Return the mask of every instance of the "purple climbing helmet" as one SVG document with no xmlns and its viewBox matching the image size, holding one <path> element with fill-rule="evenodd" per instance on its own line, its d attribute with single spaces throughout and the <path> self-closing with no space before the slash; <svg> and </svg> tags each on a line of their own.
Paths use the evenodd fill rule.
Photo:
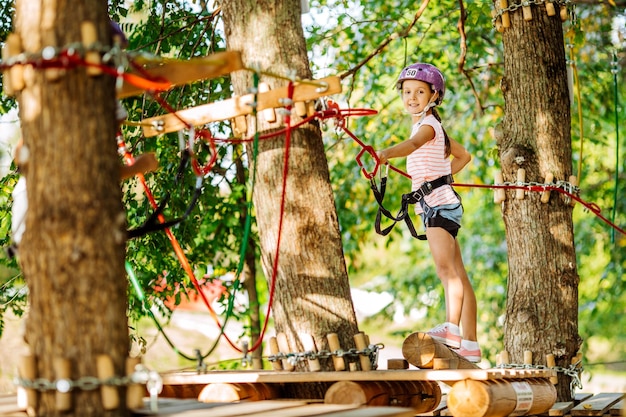
<svg viewBox="0 0 626 417">
<path fill-rule="evenodd" d="M 397 83 L 397 89 L 401 91 L 403 81 L 408 80 L 416 80 L 425 82 L 431 84 L 434 90 L 438 92 L 437 105 L 442 102 L 445 92 L 445 80 L 443 75 L 440 70 L 431 64 L 423 63 L 415 63 L 404 68 L 399 77 Z"/>
</svg>

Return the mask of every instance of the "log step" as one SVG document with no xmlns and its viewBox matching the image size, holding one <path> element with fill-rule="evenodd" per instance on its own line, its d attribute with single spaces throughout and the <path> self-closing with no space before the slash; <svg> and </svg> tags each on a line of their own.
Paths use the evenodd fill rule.
<svg viewBox="0 0 626 417">
<path fill-rule="evenodd" d="M 479 369 L 477 365 L 467 360 L 442 343 L 435 341 L 429 334 L 422 332 L 414 332 L 405 339 L 402 346 L 402 352 L 405 359 L 411 364 L 419 368 L 428 369 L 434 368 L 436 359 L 447 359 L 457 364 L 458 369 Z"/>
<path fill-rule="evenodd" d="M 437 382 L 425 381 L 362 381 L 358 382 L 350 381 L 339 381 L 331 386 L 326 392 L 324 399 L 325 404 L 348 404 L 374 406 L 396 406 L 413 408 L 415 413 L 421 413 L 431 411 L 440 403 L 442 396 L 441 389 Z"/>
</svg>

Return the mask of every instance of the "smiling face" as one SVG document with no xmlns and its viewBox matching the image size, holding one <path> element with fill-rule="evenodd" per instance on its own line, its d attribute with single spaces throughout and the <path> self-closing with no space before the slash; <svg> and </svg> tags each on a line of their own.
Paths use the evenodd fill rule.
<svg viewBox="0 0 626 417">
<path fill-rule="evenodd" d="M 401 91 L 402 99 L 405 110 L 413 115 L 417 115 L 427 109 L 428 104 L 436 100 L 435 94 L 432 90 L 431 85 L 423 81 L 407 79 L 403 82 Z"/>
</svg>

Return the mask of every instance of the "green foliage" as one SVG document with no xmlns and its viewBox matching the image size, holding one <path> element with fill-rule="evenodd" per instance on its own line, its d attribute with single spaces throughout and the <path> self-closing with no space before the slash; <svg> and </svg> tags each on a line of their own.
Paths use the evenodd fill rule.
<svg viewBox="0 0 626 417">
<path fill-rule="evenodd" d="M 491 184 L 498 166 L 496 142 L 493 133 L 504 113 L 500 84 L 504 60 L 501 37 L 491 25 L 491 2 L 464 2 L 466 52 L 457 24 L 461 16 L 457 0 L 433 1 L 412 27 L 418 3 L 405 0 L 383 1 L 310 0 L 311 12 L 303 16 L 310 59 L 315 78 L 331 74 L 343 76 L 344 93 L 333 98 L 343 107 L 376 109 L 377 115 L 345 119 L 345 124 L 355 135 L 376 150 L 400 141 L 409 135 L 410 119 L 404 114 L 394 83 L 403 66 L 418 61 L 434 63 L 445 73 L 447 91 L 441 111 L 446 131 L 473 154 L 473 161 L 456 179 L 458 183 Z M 353 285 L 373 291 L 392 293 L 394 302 L 372 320 L 391 321 L 398 308 L 417 318 L 409 324 L 388 327 L 396 334 L 406 334 L 412 325 L 426 329 L 443 318 L 443 294 L 425 243 L 411 239 L 404 224 L 399 224 L 387 238 L 376 235 L 372 228 L 378 206 L 355 158 L 360 149 L 357 143 L 329 122 L 324 137 L 347 263 Z M 576 90 L 572 104 L 572 140 L 575 171 L 581 179 L 581 197 L 600 206 L 608 219 L 614 212 L 616 225 L 626 225 L 625 161 L 617 152 L 624 152 L 626 132 L 620 132 L 618 143 L 616 127 L 624 120 L 624 105 L 615 106 L 616 100 L 625 100 L 624 41 L 614 40 L 615 17 L 625 18 L 623 12 L 607 6 L 578 5 L 575 24 L 565 23 L 565 32 L 580 81 L 580 96 Z M 238 179 L 235 162 L 247 163 L 240 148 L 224 143 L 217 146 L 218 164 L 203 180 L 203 193 L 186 220 L 172 229 L 199 279 L 209 271 L 209 280 L 238 267 L 248 185 Z M 479 333 L 488 356 L 500 347 L 508 271 L 504 229 L 499 207 L 493 204 L 493 192 L 483 189 L 458 187 L 466 210 L 459 239 L 468 271 L 475 285 L 479 306 Z M 626 305 L 625 254 L 626 238 L 618 233 L 613 241 L 610 228 L 595 215 L 576 206 L 574 215 L 580 284 L 580 332 L 584 339 L 603 333 L 608 326 L 626 326 L 623 312 Z M 129 50 L 182 59 L 224 50 L 225 42 L 219 19 L 212 16 L 212 10 L 183 1 L 162 3 L 109 1 L 110 13 L 129 36 Z M 181 157 L 176 133 L 145 139 L 139 127 L 123 126 L 124 137 L 133 154 L 154 151 L 162 168 L 146 177 L 158 203 L 170 196 L 163 213 L 169 220 L 183 215 L 193 196 L 196 177 L 188 166 L 176 180 Z M 164 232 L 157 232 L 128 241 L 128 259 L 149 299 L 167 316 L 168 310 L 159 300 L 172 295 L 177 301 L 186 296 L 176 288 L 194 291 Z M 177 88 L 161 96 L 176 110 L 231 97 L 229 77 L 220 77 Z M 154 212 L 136 179 L 123 184 L 129 228 L 138 227 Z M 25 293 L 20 277 L 11 271 L 8 279 L 1 275 L 0 318 L 7 307 L 22 311 Z M 166 112 L 156 100 L 147 95 L 123 100 L 131 122 Z M 7 246 L 12 177 L 0 181 L 0 244 Z M 409 181 L 390 170 L 385 206 L 393 212 L 399 208 L 401 193 L 409 191 Z M 12 1 L 0 1 L 0 36 L 4 39 L 10 30 Z M 130 316 L 134 321 L 145 315 L 140 299 L 129 289 Z M 231 136 L 228 124 L 206 126 L 217 137 Z M 202 164 L 209 159 L 211 148 L 202 142 L 195 151 Z M 579 136 L 578 97 L 583 101 L 583 142 Z M 610 71 L 614 51 L 618 58 L 617 74 Z M 0 258 L 0 264 L 16 269 L 15 261 Z M 1 104 L 4 111 L 15 104 L 3 96 Z M 362 160 L 369 170 L 373 161 L 367 153 Z M 577 173 L 582 149 L 582 171 Z M 624 334 L 614 334 L 614 339 L 624 339 Z"/>
</svg>

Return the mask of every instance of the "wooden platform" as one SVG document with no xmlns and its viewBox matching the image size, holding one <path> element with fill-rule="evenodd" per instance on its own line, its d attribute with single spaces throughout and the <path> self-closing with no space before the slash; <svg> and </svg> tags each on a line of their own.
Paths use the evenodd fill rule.
<svg viewBox="0 0 626 417">
<path fill-rule="evenodd" d="M 214 403 L 208 404 L 193 400 L 167 399 L 158 399 L 156 412 L 150 409 L 148 399 L 146 399 L 144 408 L 131 411 L 131 416 L 137 417 L 144 416 L 199 417 L 232 417 L 236 416 L 257 417 L 313 417 L 317 416 L 330 417 L 413 417 L 415 414 L 413 409 L 400 407 L 362 407 L 355 405 L 324 404 L 320 402 L 297 400 L 279 400 L 233 403 Z M 0 396 L 0 417 L 27 417 L 27 413 L 17 408 L 16 396 L 15 395 Z"/>
<path fill-rule="evenodd" d="M 263 371 L 218 371 L 199 374 L 194 372 L 162 374 L 164 385 L 204 384 L 217 383 L 290 383 L 323 382 L 354 381 L 432 381 L 453 382 L 466 379 L 481 380 L 538 378 L 548 378 L 556 375 L 556 371 L 545 369 L 509 369 L 494 368 L 490 369 L 472 369 L 438 370 L 421 369 L 365 371 L 349 372 L 313 372 Z"/>
<path fill-rule="evenodd" d="M 248 402 L 243 402 L 232 404 L 216 403 L 208 404 L 193 400 L 169 399 L 159 399 L 157 412 L 151 411 L 147 405 L 143 409 L 135 410 L 132 415 L 137 417 L 142 416 L 199 417 L 245 416 L 252 417 L 310 417 L 314 416 L 335 417 L 398 417 L 421 416 L 454 416 L 446 406 L 445 395 L 437 408 L 429 412 L 416 415 L 412 409 L 403 407 L 363 407 L 352 405 L 324 404 L 315 401 L 295 400 L 279 400 Z M 587 416 L 618 417 L 624 416 L 624 393 L 614 393 L 586 394 L 577 394 L 573 402 L 557 402 L 544 416 L 555 416 L 564 417 Z M 16 395 L 0 395 L 0 417 L 26 417 L 27 413 L 17 408 Z"/>
</svg>

